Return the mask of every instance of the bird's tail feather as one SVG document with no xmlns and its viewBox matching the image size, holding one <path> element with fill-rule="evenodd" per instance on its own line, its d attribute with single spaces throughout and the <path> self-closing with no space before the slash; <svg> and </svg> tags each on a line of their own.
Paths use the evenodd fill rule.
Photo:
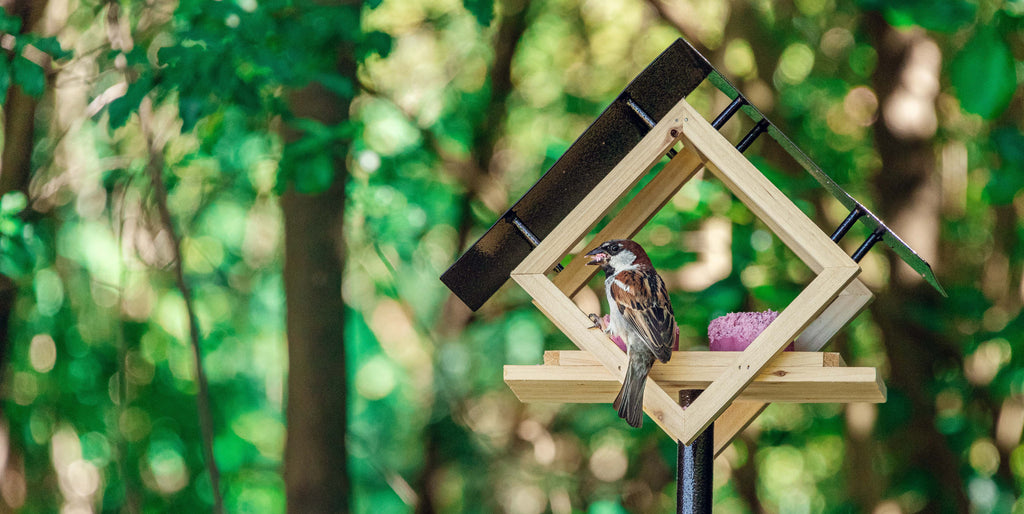
<svg viewBox="0 0 1024 514">
<path fill-rule="evenodd" d="M 641 359 L 631 355 L 623 385 L 614 401 L 613 405 L 617 410 L 619 417 L 624 419 L 633 427 L 641 427 L 643 419 L 643 397 L 647 376 L 653 363 L 653 359 Z"/>
</svg>

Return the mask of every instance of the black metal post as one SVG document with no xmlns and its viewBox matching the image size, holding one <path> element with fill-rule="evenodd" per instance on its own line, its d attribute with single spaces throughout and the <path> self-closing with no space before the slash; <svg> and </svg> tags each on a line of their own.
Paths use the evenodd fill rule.
<svg viewBox="0 0 1024 514">
<path fill-rule="evenodd" d="M 649 115 L 631 98 L 627 97 L 626 102 L 627 106 L 640 118 L 649 129 L 653 128 L 657 122 Z M 666 155 L 671 159 L 678 153 L 674 148 L 670 148 Z"/>
<path fill-rule="evenodd" d="M 837 242 L 841 240 L 860 217 L 862 217 L 866 212 L 862 206 L 858 204 L 850 213 L 830 237 L 832 241 Z"/>
<path fill-rule="evenodd" d="M 767 130 L 769 123 L 766 118 L 762 118 L 747 134 L 736 147 L 740 152 L 744 152 L 761 134 Z"/>
<path fill-rule="evenodd" d="M 540 244 L 540 240 L 522 221 L 516 214 L 510 211 L 510 213 L 506 218 L 531 245 L 534 249 Z M 554 270 L 556 273 L 560 272 L 565 268 L 559 263 L 554 266 Z"/>
<path fill-rule="evenodd" d="M 718 130 L 748 101 L 742 96 L 737 96 L 715 119 L 711 124 L 714 129 Z M 627 106 L 640 118 L 649 129 L 655 126 L 655 120 L 642 109 L 632 98 L 626 97 L 625 101 Z M 764 119 L 755 127 L 739 145 L 746 145 L 741 148 L 741 152 L 754 141 L 758 135 L 766 129 L 768 124 L 767 120 Z M 670 158 L 674 157 L 678 152 L 672 147 L 666 155 Z"/>
<path fill-rule="evenodd" d="M 877 242 L 881 241 L 886 231 L 884 228 L 880 227 L 872 232 L 868 238 L 854 253 L 851 258 L 855 261 L 859 263 L 864 256 Z"/>
<path fill-rule="evenodd" d="M 746 99 L 739 94 L 715 119 L 711 124 L 716 130 L 720 130 L 723 125 L 746 103 Z"/>
<path fill-rule="evenodd" d="M 677 514 L 712 514 L 713 484 L 713 456 L 714 452 L 713 435 L 713 424 L 711 424 L 697 438 L 691 445 L 678 444 L 677 475 Z M 679 395 L 679 403 L 684 409 L 690 406 L 697 398 L 701 392 L 700 390 L 680 390 Z"/>
</svg>

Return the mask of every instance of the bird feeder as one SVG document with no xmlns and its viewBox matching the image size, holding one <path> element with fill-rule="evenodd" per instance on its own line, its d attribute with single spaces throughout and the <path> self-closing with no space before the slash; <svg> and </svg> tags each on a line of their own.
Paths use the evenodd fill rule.
<svg viewBox="0 0 1024 514">
<path fill-rule="evenodd" d="M 818 351 L 871 301 L 873 295 L 858 278 L 861 257 L 881 240 L 942 293 L 929 265 L 874 215 L 822 171 L 688 43 L 680 38 L 640 73 L 549 170 L 513 207 L 506 212 L 440 279 L 474 311 L 510 278 L 527 292 L 537 306 L 581 351 L 546 352 L 543 365 L 504 366 L 505 381 L 522 402 L 610 403 L 621 384 L 628 357 L 601 331 L 591 329 L 592 321 L 571 299 L 598 270 L 587 266 L 584 254 L 606 240 L 633 237 L 681 187 L 704 168 L 715 176 L 816 275 L 743 352 L 677 352 L 667 364 L 656 363 L 646 382 L 643 410 L 667 434 L 681 445 L 691 445 L 713 423 L 714 454 L 718 455 L 770 402 L 885 402 L 886 390 L 876 368 L 848 367 L 838 354 Z M 851 213 L 831 235 L 824 232 L 742 154 L 756 139 L 766 132 Z M 732 101 L 721 114 L 709 123 L 685 98 L 706 79 Z M 560 263 L 629 191 L 666 156 L 670 160 L 563 268 Z M 737 145 L 730 142 L 718 130 L 737 112 L 745 113 L 755 125 Z M 870 227 L 871 235 L 851 257 L 837 243 L 858 220 Z M 680 404 L 679 391 L 703 390 L 697 397 Z M 794 340 L 797 352 L 781 352 Z"/>
</svg>

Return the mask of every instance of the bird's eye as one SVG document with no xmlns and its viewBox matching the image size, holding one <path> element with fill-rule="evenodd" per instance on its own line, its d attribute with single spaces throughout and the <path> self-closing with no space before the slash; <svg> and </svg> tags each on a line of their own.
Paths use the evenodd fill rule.
<svg viewBox="0 0 1024 514">
<path fill-rule="evenodd" d="M 621 245 L 617 243 L 614 243 L 608 247 L 608 250 L 613 253 L 616 253 L 620 251 L 621 247 Z"/>
</svg>

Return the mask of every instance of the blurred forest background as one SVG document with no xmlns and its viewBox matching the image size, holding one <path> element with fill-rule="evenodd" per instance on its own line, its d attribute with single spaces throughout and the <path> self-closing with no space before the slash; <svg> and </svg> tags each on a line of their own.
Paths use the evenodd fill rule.
<svg viewBox="0 0 1024 514">
<path fill-rule="evenodd" d="M 606 405 L 522 405 L 502 383 L 502 364 L 540 363 L 543 350 L 572 347 L 515 286 L 506 286 L 477 313 L 470 313 L 437 279 L 447 266 L 535 181 L 641 69 L 680 35 L 697 47 L 832 176 L 890 223 L 935 269 L 950 298 L 942 298 L 882 246 L 867 256 L 863 276 L 877 300 L 829 345 L 851 364 L 880 367 L 890 391 L 883 405 L 772 405 L 715 464 L 716 512 L 805 513 L 1023 512 L 1024 334 L 1024 194 L 1024 0 L 503 0 L 146 0 L 2 0 L 0 78 L 3 121 L 0 161 L 0 511 L 41 512 L 546 512 L 666 512 L 674 507 L 675 445 L 650 422 L 633 431 Z M 711 318 L 736 310 L 782 309 L 812 276 L 721 184 L 708 179 L 688 184 L 638 236 L 670 285 L 685 347 L 701 347 Z M 811 178 L 761 140 L 747 153 L 828 233 L 846 214 Z M 725 98 L 701 88 L 690 98 L 709 118 L 725 106 Z M 598 306 L 597 281 L 577 299 L 591 310 Z M 747 129 L 734 120 L 723 130 L 734 142 Z"/>
</svg>

